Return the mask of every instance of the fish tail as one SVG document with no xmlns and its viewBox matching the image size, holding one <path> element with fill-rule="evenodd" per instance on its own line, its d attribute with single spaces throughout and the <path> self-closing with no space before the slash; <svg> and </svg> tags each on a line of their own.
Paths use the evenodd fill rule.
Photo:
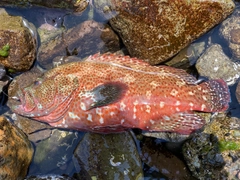
<svg viewBox="0 0 240 180">
<path fill-rule="evenodd" d="M 230 100 L 231 101 L 229 89 L 225 81 L 221 79 L 217 79 L 215 80 L 210 80 L 206 82 L 201 83 L 200 85 L 202 93 L 202 97 L 205 101 L 203 105 L 202 103 L 201 110 L 212 112 L 222 112 L 228 109 L 229 105 Z"/>
</svg>

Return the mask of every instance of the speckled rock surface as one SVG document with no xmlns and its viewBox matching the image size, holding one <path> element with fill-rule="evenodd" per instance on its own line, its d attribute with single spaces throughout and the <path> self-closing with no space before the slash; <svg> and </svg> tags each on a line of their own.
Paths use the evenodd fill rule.
<svg viewBox="0 0 240 180">
<path fill-rule="evenodd" d="M 232 1 L 228 0 L 215 1 L 207 0 L 203 1 L 199 0 L 183 1 L 174 0 L 166 1 L 150 1 L 142 0 L 134 1 L 107 0 L 103 1 L 95 1 L 94 4 L 95 8 L 104 16 L 109 19 L 111 25 L 119 34 L 127 48 L 131 56 L 134 56 L 143 59 L 151 64 L 157 64 L 166 60 L 174 55 L 194 40 L 227 17 L 233 10 L 235 5 Z"/>
<path fill-rule="evenodd" d="M 35 31 L 33 25 L 31 24 L 26 20 L 19 16 L 10 16 L 6 13 L 4 9 L 0 9 L 0 21 L 2 22 L 0 28 L 0 39 L 1 37 L 0 47 L 2 47 L 8 44 L 10 47 L 9 51 L 9 55 L 5 57 L 1 56 L 0 57 L 0 64 L 4 65 L 7 69 L 8 68 L 18 71 L 25 71 L 29 69 L 33 63 L 35 59 L 36 55 L 36 35 L 34 31 Z"/>
<path fill-rule="evenodd" d="M 74 55 L 83 58 L 89 55 L 94 54 L 98 52 L 104 53 L 105 52 L 114 52 L 120 49 L 120 43 L 118 37 L 108 25 L 104 25 L 100 23 L 96 22 L 92 20 L 89 20 L 82 23 L 62 34 L 53 39 L 42 44 L 39 49 L 37 57 L 39 62 L 43 67 L 48 69 L 52 67 L 51 65 L 52 59 L 58 56 L 67 56 Z"/>
<path fill-rule="evenodd" d="M 227 42 L 232 53 L 232 58 L 235 60 L 239 61 L 240 59 L 240 11 L 239 9 L 235 9 L 237 10 L 227 19 L 222 23 L 220 28 L 219 33 Z"/>
<path fill-rule="evenodd" d="M 233 62 L 227 57 L 223 51 L 221 46 L 218 44 L 213 44 L 207 49 L 201 57 L 197 60 L 196 67 L 200 75 L 203 76 L 209 77 L 211 79 L 217 79 L 221 78 L 225 80 L 226 81 L 228 85 L 232 85 L 237 81 L 240 76 L 240 65 L 237 64 Z"/>
<path fill-rule="evenodd" d="M 189 168 L 192 172 L 195 177 L 199 179 L 238 179 L 240 172 L 240 164 L 238 164 L 240 161 L 240 119 L 236 118 L 229 118 L 224 114 L 220 114 L 212 117 L 212 122 L 206 126 L 204 132 L 202 133 L 193 134 L 193 137 L 184 144 L 183 149 L 183 154 Z"/>
<path fill-rule="evenodd" d="M 78 179 L 124 179 L 137 180 L 143 178 L 142 166 L 134 141 L 128 131 L 123 133 L 103 135 L 103 134 L 86 133 L 84 137 L 77 147 L 74 153 L 75 159 L 76 164 L 80 164 L 80 171 Z"/>
<path fill-rule="evenodd" d="M 0 155 L 1 159 L 0 164 L 0 179 L 13 180 L 22 179 L 26 176 L 28 168 L 30 164 L 32 157 L 33 153 L 33 149 L 31 144 L 27 138 L 27 137 L 20 129 L 8 122 L 5 118 L 1 116 L 0 119 Z"/>
</svg>

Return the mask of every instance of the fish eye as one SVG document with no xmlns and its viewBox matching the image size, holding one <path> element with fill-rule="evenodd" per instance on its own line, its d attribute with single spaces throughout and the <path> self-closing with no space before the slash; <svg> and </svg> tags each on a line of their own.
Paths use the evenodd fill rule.
<svg viewBox="0 0 240 180">
<path fill-rule="evenodd" d="M 15 100 L 20 102 L 20 98 L 16 96 L 12 96 L 14 97 L 11 97 L 11 99 Z"/>
<path fill-rule="evenodd" d="M 35 80 L 33 84 L 36 85 L 40 85 L 42 82 L 38 80 L 36 82 Z"/>
</svg>

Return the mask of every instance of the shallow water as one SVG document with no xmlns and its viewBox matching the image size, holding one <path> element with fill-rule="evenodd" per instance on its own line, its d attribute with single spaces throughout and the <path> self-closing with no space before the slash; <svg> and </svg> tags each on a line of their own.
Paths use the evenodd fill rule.
<svg viewBox="0 0 240 180">
<path fill-rule="evenodd" d="M 23 17 L 34 24 L 38 28 L 41 24 L 46 23 L 50 24 L 56 27 L 62 27 L 68 29 L 88 19 L 88 15 L 90 8 L 87 9 L 83 14 L 79 15 L 75 15 L 71 14 L 71 12 L 66 10 L 52 9 L 36 7 L 22 8 L 17 8 L 7 7 L 6 10 L 11 15 L 17 15 Z M 33 162 L 29 170 L 29 175 L 35 175 L 40 172 L 43 174 L 47 174 L 51 173 L 56 174 L 64 174 L 73 175 L 76 171 L 72 162 L 66 162 L 66 165 L 70 168 L 67 168 L 61 171 L 60 169 L 51 169 L 51 171 L 44 171 L 38 170 L 39 166 L 36 166 L 34 162 Z M 236 117 L 240 118 L 240 106 L 236 98 L 235 94 L 237 83 L 234 85 L 229 87 L 231 95 L 231 101 L 229 109 L 229 116 Z M 195 42 L 207 41 L 211 34 L 212 42 L 220 44 L 224 47 L 226 47 L 225 42 L 220 39 L 214 34 L 220 26 L 216 26 L 216 27 Z M 160 178 L 165 179 L 167 178 L 163 176 L 152 167 L 144 165 L 145 177 L 147 179 L 151 179 L 148 177 Z M 1 102 L 2 105 L 0 111 L 1 114 L 6 112 L 10 109 L 5 105 L 6 100 L 6 96 Z M 83 136 L 84 133 L 78 132 L 72 131 L 78 134 L 78 138 L 75 143 L 77 144 Z M 99 22 L 104 22 L 105 20 L 98 17 L 94 17 L 95 20 Z M 230 55 L 228 48 L 224 48 L 225 54 Z M 36 60 L 35 64 L 36 66 L 38 62 Z M 4 95 L 2 92 L 1 94 L 2 98 Z M 14 74 L 9 74 L 14 77 Z M 46 162 L 42 162 L 43 165 Z M 72 152 L 74 149 L 72 147 Z"/>
</svg>

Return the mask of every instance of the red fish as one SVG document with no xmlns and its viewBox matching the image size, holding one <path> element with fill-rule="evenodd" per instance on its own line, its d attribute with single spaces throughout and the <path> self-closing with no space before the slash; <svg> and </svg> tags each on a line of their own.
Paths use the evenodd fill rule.
<svg viewBox="0 0 240 180">
<path fill-rule="evenodd" d="M 160 131 L 175 132 L 185 134 L 189 134 L 197 129 L 201 128 L 205 123 L 204 119 L 192 111 L 217 112 L 225 111 L 228 107 L 230 96 L 226 83 L 222 80 L 210 80 L 206 82 L 198 83 L 197 79 L 187 73 L 183 70 L 165 66 L 152 66 L 140 60 L 126 56 L 121 56 L 110 54 L 96 54 L 80 62 L 74 62 L 62 65 L 47 72 L 33 84 L 28 87 L 18 91 L 19 104 L 15 105 L 10 105 L 12 111 L 24 116 L 30 117 L 38 121 L 46 122 L 55 127 L 74 129 L 82 131 L 88 131 L 104 133 L 120 132 L 130 128 L 138 128 L 150 131 Z"/>
</svg>

